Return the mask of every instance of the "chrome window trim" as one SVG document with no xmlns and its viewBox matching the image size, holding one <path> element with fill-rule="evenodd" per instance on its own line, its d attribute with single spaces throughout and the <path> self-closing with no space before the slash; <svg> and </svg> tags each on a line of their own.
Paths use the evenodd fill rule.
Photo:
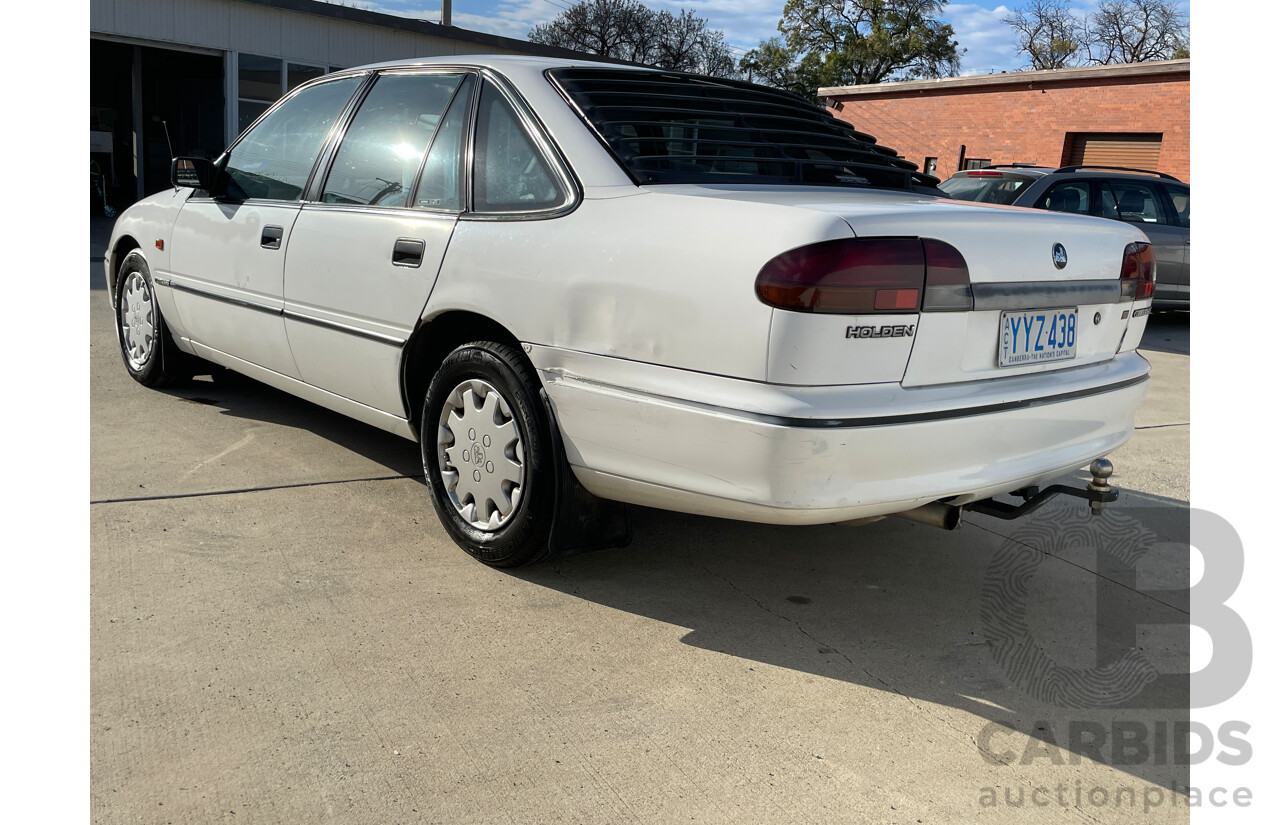
<svg viewBox="0 0 1280 825">
<path fill-rule="evenodd" d="M 333 124 L 323 140 L 315 161 L 301 190 L 301 196 L 295 200 L 256 198 L 241 200 L 223 197 L 198 199 L 229 203 L 247 203 L 251 201 L 291 205 L 304 203 L 314 182 L 317 170 L 333 144 L 336 129 L 349 116 L 353 102 L 362 98 L 370 85 L 369 79 L 373 73 L 366 70 L 332 75 L 326 75 L 303 84 L 284 95 L 250 124 L 224 151 L 213 163 L 221 175 L 225 173 L 225 166 L 230 154 L 257 125 L 293 97 L 305 90 L 323 84 L 347 79 L 364 77 L 364 81 L 357 85 L 343 110 Z"/>
<path fill-rule="evenodd" d="M 327 203 L 316 201 L 309 201 L 302 205 L 307 211 L 344 212 L 392 216 L 399 218 L 412 217 L 433 218 L 439 220 L 452 221 L 456 220 L 459 214 L 456 210 L 449 210 L 393 206 Z"/>
<path fill-rule="evenodd" d="M 478 76 L 479 72 L 475 67 L 459 66 L 417 66 L 392 68 L 370 72 L 370 78 L 355 95 L 342 117 L 341 131 L 330 136 L 331 142 L 327 144 L 319 160 L 323 164 L 314 171 L 324 170 L 322 174 L 316 174 L 314 181 L 309 181 L 302 203 L 349 209 L 367 209 L 369 205 L 324 203 L 321 199 L 340 146 L 365 100 L 380 77 L 388 75 L 419 75 L 456 74 Z M 398 213 L 420 214 L 424 212 L 445 215 L 457 216 L 465 211 L 470 191 L 464 190 L 463 209 L 435 209 L 410 205 L 391 207 L 376 207 Z M 409 194 L 409 205 L 415 199 L 423 167 L 436 137 L 434 133 L 419 165 L 413 188 Z M 462 85 L 461 82 L 443 111 L 442 119 L 456 100 Z M 473 89 L 473 95 L 471 119 L 474 120 L 474 107 L 478 92 Z M 464 137 L 468 146 L 471 126 L 469 121 L 468 132 Z M 469 165 L 464 165 L 463 174 L 466 181 Z M 481 85 L 477 76 L 476 90 Z"/>
<path fill-rule="evenodd" d="M 518 221 L 551 219 L 569 214 L 577 209 L 583 198 L 582 187 L 566 158 L 549 135 L 545 126 L 517 89 L 504 76 L 486 67 L 479 70 L 483 80 L 488 80 L 511 106 L 525 132 L 557 178 L 566 196 L 566 202 L 558 206 L 533 210 L 518 210 L 499 212 L 476 212 L 474 200 L 475 144 L 478 139 L 477 126 L 479 102 L 483 87 L 478 85 L 474 98 L 467 153 L 468 179 L 468 209 L 460 216 L 460 220 L 477 221 Z"/>
</svg>

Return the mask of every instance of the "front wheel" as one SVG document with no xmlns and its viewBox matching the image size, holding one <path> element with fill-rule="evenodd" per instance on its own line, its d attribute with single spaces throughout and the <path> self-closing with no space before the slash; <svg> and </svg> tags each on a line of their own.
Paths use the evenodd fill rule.
<svg viewBox="0 0 1280 825">
<path fill-rule="evenodd" d="M 427 389 L 420 434 L 424 469 L 435 510 L 454 541 L 479 561 L 495 567 L 514 567 L 539 561 L 549 555 L 549 540 L 555 509 L 555 466 L 549 418 L 538 396 L 536 375 L 523 354 L 511 346 L 489 342 L 474 342 L 459 347 L 446 357 Z"/>
<path fill-rule="evenodd" d="M 116 327 L 123 360 L 130 375 L 144 386 L 159 388 L 191 376 L 190 357 L 179 350 L 172 340 L 156 300 L 153 282 L 146 259 L 140 251 L 134 249 L 122 261 L 117 278 L 116 309 Z"/>
</svg>

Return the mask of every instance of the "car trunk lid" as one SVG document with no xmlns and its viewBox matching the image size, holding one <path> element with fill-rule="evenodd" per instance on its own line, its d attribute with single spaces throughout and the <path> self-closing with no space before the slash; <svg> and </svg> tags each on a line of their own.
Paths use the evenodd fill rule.
<svg viewBox="0 0 1280 825">
<path fill-rule="evenodd" d="M 772 382 L 802 385 L 899 381 L 905 386 L 925 386 L 1056 371 L 1112 360 L 1123 342 L 1135 302 L 1124 296 L 1119 276 L 1127 245 L 1146 240 L 1135 228 L 1115 221 L 1022 208 L 973 204 L 909 193 L 825 191 L 810 188 L 687 186 L 662 189 L 686 189 L 690 195 L 759 201 L 838 214 L 858 238 L 924 238 L 938 240 L 958 250 L 967 267 L 973 304 L 962 311 L 928 311 L 895 313 L 833 314 L 776 309 L 770 340 L 768 379 Z M 1056 360 L 1040 360 L 1051 338 L 1070 336 L 1071 347 L 1057 347 Z M 1010 333 L 1023 338 L 1009 353 Z"/>
</svg>

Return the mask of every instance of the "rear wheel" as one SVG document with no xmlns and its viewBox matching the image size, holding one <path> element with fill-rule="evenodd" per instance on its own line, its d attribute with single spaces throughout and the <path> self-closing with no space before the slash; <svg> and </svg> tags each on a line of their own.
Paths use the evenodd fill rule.
<svg viewBox="0 0 1280 825">
<path fill-rule="evenodd" d="M 139 250 L 132 250 L 123 260 L 117 278 L 116 325 L 122 357 L 129 374 L 138 382 L 149 387 L 160 387 L 191 377 L 191 365 L 189 356 L 179 350 L 171 338 L 156 300 L 153 282 L 146 259 Z"/>
<path fill-rule="evenodd" d="M 542 560 L 547 556 L 555 503 L 553 446 L 549 418 L 537 393 L 538 383 L 532 368 L 519 349 L 492 342 L 474 342 L 459 347 L 446 357 L 427 389 L 420 431 L 424 469 L 435 509 L 453 539 L 477 560 L 495 567 L 513 567 Z"/>
</svg>

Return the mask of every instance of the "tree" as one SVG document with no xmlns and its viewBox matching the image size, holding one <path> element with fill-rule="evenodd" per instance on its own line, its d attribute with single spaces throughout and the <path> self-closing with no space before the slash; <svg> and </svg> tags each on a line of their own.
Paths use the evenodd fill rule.
<svg viewBox="0 0 1280 825">
<path fill-rule="evenodd" d="M 760 43 L 758 47 L 747 52 L 739 62 L 738 68 L 746 80 L 790 91 L 799 95 L 809 97 L 815 96 L 819 83 L 802 78 L 799 66 L 793 53 L 779 37 L 773 37 Z"/>
<path fill-rule="evenodd" d="M 1087 30 L 1084 20 L 1075 16 L 1065 0 L 1034 0 L 1029 4 L 1017 9 L 1001 21 L 1014 29 L 1018 40 L 1018 53 L 1027 55 L 1032 70 L 1063 68 L 1079 64 L 1085 53 Z"/>
<path fill-rule="evenodd" d="M 1089 20 L 1090 62 L 1097 64 L 1135 63 L 1189 56 L 1189 32 L 1186 16 L 1175 6 L 1166 0 L 1103 0 Z"/>
<path fill-rule="evenodd" d="M 937 19 L 948 0 L 787 0 L 778 27 L 784 38 L 764 41 L 741 60 L 738 69 L 764 82 L 814 98 L 820 86 L 875 84 L 886 80 L 957 75 L 961 51 L 953 38 L 953 28 Z"/>
<path fill-rule="evenodd" d="M 1141 62 L 1190 57 L 1187 18 L 1170 0 L 1101 0 L 1093 14 L 1073 13 L 1069 0 L 1033 0 L 1001 20 L 1014 29 L 1018 38 L 1018 52 L 1029 57 L 1030 69 L 1055 69 L 1088 63 L 1097 65 Z"/>
<path fill-rule="evenodd" d="M 736 74 L 732 53 L 725 43 L 723 32 L 709 28 L 708 22 L 686 9 L 675 15 L 668 11 L 655 11 L 637 0 L 581 0 L 549 23 L 537 25 L 528 34 L 529 41 L 671 70 L 692 72 L 730 78 Z"/>
</svg>

